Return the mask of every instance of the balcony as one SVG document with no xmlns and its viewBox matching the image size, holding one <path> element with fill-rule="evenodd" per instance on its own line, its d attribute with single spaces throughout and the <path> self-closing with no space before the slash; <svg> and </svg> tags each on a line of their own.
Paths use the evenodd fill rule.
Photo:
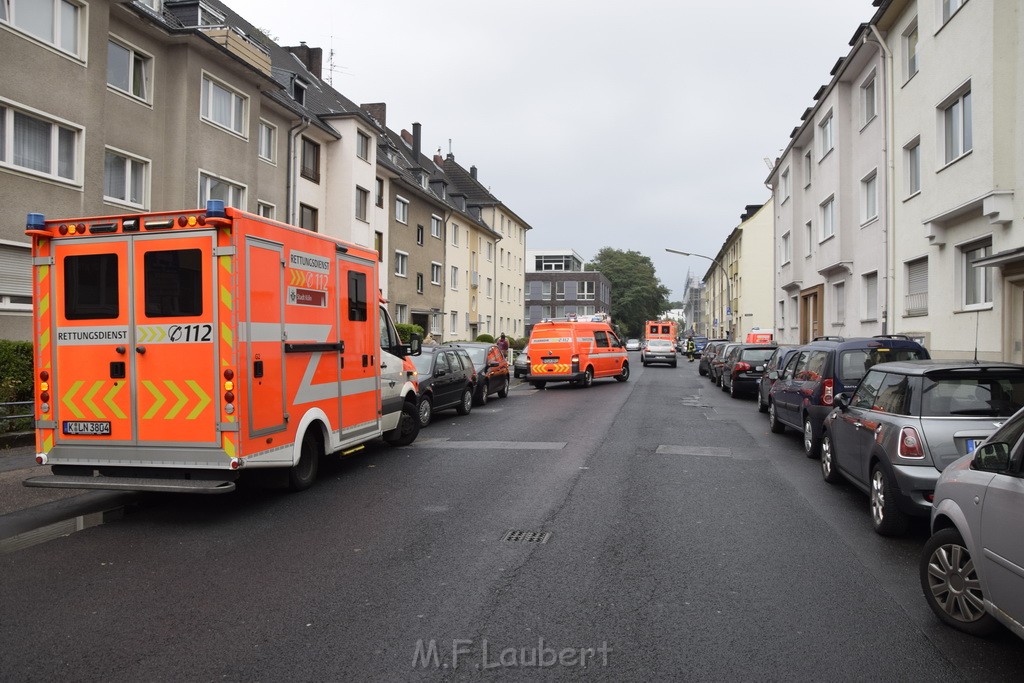
<svg viewBox="0 0 1024 683">
<path fill-rule="evenodd" d="M 271 75 L 271 59 L 269 51 L 264 45 L 245 34 L 236 27 L 218 26 L 200 27 L 201 31 L 208 37 L 234 55 L 267 75 Z"/>
<path fill-rule="evenodd" d="M 926 315 L 928 311 L 927 291 L 905 295 L 905 314 L 909 316 L 922 315 Z"/>
</svg>

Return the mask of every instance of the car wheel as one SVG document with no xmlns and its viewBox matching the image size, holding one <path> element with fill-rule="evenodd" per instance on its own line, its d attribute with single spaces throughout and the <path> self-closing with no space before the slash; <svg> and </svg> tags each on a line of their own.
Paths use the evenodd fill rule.
<svg viewBox="0 0 1024 683">
<path fill-rule="evenodd" d="M 671 363 L 671 367 L 674 368 L 678 367 L 677 366 L 677 361 L 676 363 L 675 361 Z"/>
<path fill-rule="evenodd" d="M 593 383 L 593 369 L 589 367 L 584 371 L 584 374 L 579 384 L 579 388 L 586 388 L 590 387 Z"/>
<path fill-rule="evenodd" d="M 903 535 L 906 531 L 909 524 L 908 516 L 897 508 L 896 493 L 885 471 L 880 464 L 875 464 L 871 472 L 870 507 L 874 530 L 881 535 L 888 536 Z"/>
<path fill-rule="evenodd" d="M 702 367 L 698 367 L 698 374 L 701 376 L 706 376 L 707 374 L 707 370 Z"/>
<path fill-rule="evenodd" d="M 289 487 L 292 491 L 301 491 L 309 488 L 316 479 L 321 451 L 318 440 L 311 432 L 307 432 L 300 447 L 300 456 L 298 462 L 289 471 L 288 481 Z"/>
<path fill-rule="evenodd" d="M 463 392 L 461 402 L 456 408 L 459 415 L 468 415 L 472 409 L 473 403 L 473 392 L 470 387 L 466 387 Z"/>
<path fill-rule="evenodd" d="M 734 399 L 738 399 L 741 397 L 740 393 L 736 390 L 735 380 L 730 384 L 729 391 L 730 397 Z"/>
<path fill-rule="evenodd" d="M 416 405 L 411 401 L 405 401 L 403 406 L 398 425 L 395 429 L 385 433 L 383 436 L 385 442 L 393 446 L 405 446 L 411 444 L 417 437 L 420 426 L 419 418 Z"/>
<path fill-rule="evenodd" d="M 488 390 L 489 386 L 486 380 L 484 380 L 484 383 L 478 387 L 477 394 L 474 401 L 475 405 L 484 406 L 488 401 Z"/>
<path fill-rule="evenodd" d="M 985 611 L 983 594 L 974 561 L 959 532 L 954 528 L 945 528 L 936 532 L 924 546 L 919 564 L 920 583 L 927 602 L 935 614 L 946 624 L 974 636 L 989 636 L 997 629 L 997 620 Z"/>
<path fill-rule="evenodd" d="M 814 437 L 813 426 L 810 416 L 805 415 L 803 425 L 803 446 L 805 454 L 808 458 L 818 458 L 820 451 L 820 439 Z"/>
<path fill-rule="evenodd" d="M 823 434 L 820 448 L 821 454 L 821 468 L 824 481 L 830 484 L 836 484 L 841 482 L 842 477 L 838 470 L 835 460 L 835 455 L 831 436 L 827 432 Z"/>
<path fill-rule="evenodd" d="M 428 396 L 423 396 L 420 400 L 418 406 L 418 416 L 420 427 L 426 427 L 432 421 L 432 399 Z"/>
<path fill-rule="evenodd" d="M 533 381 L 535 382 L 531 382 L 532 386 L 536 389 L 540 390 L 544 389 L 546 385 L 546 381 Z"/>
<path fill-rule="evenodd" d="M 730 388 L 726 384 L 723 376 L 719 383 L 719 386 L 722 392 L 729 392 Z"/>
<path fill-rule="evenodd" d="M 769 402 L 768 412 L 768 416 L 770 431 L 773 433 L 780 434 L 785 432 L 785 426 L 778 419 L 774 402 Z"/>
<path fill-rule="evenodd" d="M 497 395 L 500 398 L 505 398 L 508 396 L 510 385 L 510 379 L 506 376 L 503 381 L 501 388 L 498 390 Z"/>
<path fill-rule="evenodd" d="M 768 412 L 768 406 L 763 396 L 759 386 L 757 393 L 758 408 L 759 412 L 764 413 Z"/>
<path fill-rule="evenodd" d="M 620 374 L 615 376 L 616 381 L 623 382 L 628 381 L 630 374 L 629 363 L 623 363 Z"/>
</svg>

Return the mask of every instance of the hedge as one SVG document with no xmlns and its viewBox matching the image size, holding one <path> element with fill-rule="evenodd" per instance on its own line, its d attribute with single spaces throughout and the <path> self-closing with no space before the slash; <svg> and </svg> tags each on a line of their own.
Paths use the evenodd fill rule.
<svg viewBox="0 0 1024 683">
<path fill-rule="evenodd" d="M 0 403 L 31 401 L 33 397 L 33 347 L 31 342 L 0 340 Z M 14 419 L 15 420 L 0 419 L 0 432 L 29 430 L 32 426 L 32 418 Z M 24 414 L 33 412 L 33 406 L 9 406 L 0 407 L 0 416 L 15 414 Z"/>
</svg>

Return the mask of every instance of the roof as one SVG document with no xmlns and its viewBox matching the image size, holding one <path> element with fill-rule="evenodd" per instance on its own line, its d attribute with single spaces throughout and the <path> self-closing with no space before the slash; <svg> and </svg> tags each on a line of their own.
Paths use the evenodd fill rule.
<svg viewBox="0 0 1024 683">
<path fill-rule="evenodd" d="M 892 361 L 875 365 L 872 369 L 884 366 L 884 370 L 911 375 L 923 375 L 935 372 L 977 371 L 984 372 L 1002 370 L 1012 370 L 1024 373 L 1024 365 L 1004 362 L 933 360 L 918 360 Z"/>
</svg>

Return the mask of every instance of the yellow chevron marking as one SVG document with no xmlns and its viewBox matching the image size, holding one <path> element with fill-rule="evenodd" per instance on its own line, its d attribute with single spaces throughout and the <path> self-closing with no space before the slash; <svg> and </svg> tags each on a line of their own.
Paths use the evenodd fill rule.
<svg viewBox="0 0 1024 683">
<path fill-rule="evenodd" d="M 209 395 L 204 392 L 196 381 L 192 380 L 186 380 L 186 383 L 200 399 L 200 403 L 188 415 L 185 419 L 192 420 L 196 419 L 203 410 L 211 401 Z"/>
<path fill-rule="evenodd" d="M 51 451 L 53 447 L 53 433 L 51 432 L 43 439 L 42 446 L 42 452 L 47 453 Z"/>
<path fill-rule="evenodd" d="M 121 411 L 119 407 L 114 401 L 117 395 L 124 385 L 123 383 L 114 382 L 113 386 L 111 388 L 105 395 L 103 401 L 112 411 L 115 416 L 120 419 L 123 419 L 127 416 Z"/>
<path fill-rule="evenodd" d="M 236 451 L 234 442 L 232 440 L 229 436 L 225 435 L 223 438 L 222 447 L 229 457 L 235 457 Z"/>
<path fill-rule="evenodd" d="M 50 330 L 46 329 L 40 336 L 39 341 L 39 345 L 40 349 L 46 348 L 49 344 L 50 338 Z"/>
<path fill-rule="evenodd" d="M 84 381 L 80 380 L 73 383 L 66 394 L 62 398 L 61 403 L 66 408 L 78 419 L 84 419 L 84 415 L 77 407 L 72 400 L 76 392 L 84 385 Z"/>
<path fill-rule="evenodd" d="M 151 408 L 143 417 L 143 419 L 151 419 L 160 409 L 166 401 L 166 397 L 158 390 L 153 382 L 149 380 L 142 380 L 143 385 L 151 394 L 154 397 L 155 401 Z"/>
<path fill-rule="evenodd" d="M 218 259 L 220 267 L 224 269 L 228 274 L 232 273 L 233 264 L 231 256 L 220 256 Z"/>
<path fill-rule="evenodd" d="M 229 345 L 227 346 L 233 347 L 233 334 L 230 328 L 227 324 L 222 322 L 221 327 L 221 336 L 223 341 Z"/>
<path fill-rule="evenodd" d="M 49 307 L 49 293 L 44 294 L 39 303 L 38 311 L 39 317 L 43 317 L 48 311 Z"/>
<path fill-rule="evenodd" d="M 171 392 L 177 397 L 178 401 L 167 414 L 164 419 L 170 420 L 175 418 L 188 401 L 188 397 L 182 392 L 172 380 L 164 380 L 164 383 Z"/>
<path fill-rule="evenodd" d="M 220 298 L 222 303 L 227 309 L 232 310 L 233 308 L 233 299 L 231 294 L 226 287 L 222 286 L 220 289 Z"/>
<path fill-rule="evenodd" d="M 95 395 L 104 384 L 103 380 L 97 380 L 83 397 L 83 402 L 91 409 L 94 416 L 100 419 L 105 419 L 105 415 L 93 401 Z"/>
<path fill-rule="evenodd" d="M 565 374 L 571 372 L 571 365 L 567 364 L 537 364 L 532 366 L 533 374 L 537 375 L 549 373 L 554 374 Z"/>
<path fill-rule="evenodd" d="M 37 271 L 37 282 L 43 282 L 47 276 L 48 278 L 50 266 L 48 265 L 44 265 L 39 267 Z"/>
</svg>

